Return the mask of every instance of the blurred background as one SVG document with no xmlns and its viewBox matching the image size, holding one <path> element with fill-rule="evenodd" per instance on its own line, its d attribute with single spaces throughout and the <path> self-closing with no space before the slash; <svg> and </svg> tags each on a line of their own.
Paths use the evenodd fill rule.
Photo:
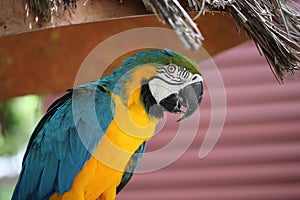
<svg viewBox="0 0 300 200">
<path fill-rule="evenodd" d="M 41 97 L 34 95 L 26 95 L 28 96 L 19 97 L 11 99 L 5 102 L 1 102 L 0 107 L 1 116 L 0 118 L 1 122 L 0 126 L 1 130 L 0 141 L 0 199 L 6 200 L 10 198 L 20 170 L 21 165 L 21 161 L 23 156 L 26 145 L 32 132 L 34 127 L 44 111 L 42 103 Z"/>
<path fill-rule="evenodd" d="M 282 85 L 278 84 L 264 58 L 259 55 L 255 45 L 251 42 L 247 42 L 212 57 L 220 71 L 225 85 L 227 100 L 227 109 L 225 123 L 220 137 L 217 143 L 210 153 L 203 159 L 199 159 L 199 151 L 211 121 L 211 100 L 206 87 L 203 103 L 200 107 L 200 124 L 197 134 L 190 147 L 177 161 L 165 168 L 154 172 L 143 174 L 136 174 L 125 190 L 119 195 L 118 200 L 126 199 L 130 200 L 147 199 L 168 200 L 166 199 L 179 200 L 185 199 L 192 200 L 279 200 L 286 199 L 293 200 L 300 199 L 300 122 L 300 104 L 299 81 L 295 79 L 288 80 Z M 170 116 L 162 131 L 150 141 L 147 150 L 155 150 L 169 143 L 178 129 L 172 122 L 178 118 Z M 206 68 L 207 60 L 199 63 L 200 68 Z M 203 79 L 211 73 L 208 69 Z M 193 131 L 187 129 L 186 134 Z"/>
<path fill-rule="evenodd" d="M 260 55 L 258 49 L 242 32 L 238 34 L 232 20 L 228 15 L 208 13 L 196 20 L 205 38 L 202 44 L 211 57 L 199 59 L 199 66 L 204 72 L 204 78 L 213 76 L 214 72 L 210 70 L 211 59 L 214 61 L 220 72 L 224 82 L 227 100 L 225 123 L 220 138 L 211 152 L 204 158 L 199 159 L 199 151 L 211 121 L 211 95 L 206 86 L 203 102 L 200 107 L 200 123 L 194 140 L 186 152 L 172 164 L 154 172 L 136 174 L 116 199 L 121 200 L 183 200 L 242 200 L 300 200 L 300 111 L 299 72 L 293 78 L 288 77 L 284 84 L 279 84 L 264 57 Z M 63 94 L 66 89 L 73 87 L 76 74 L 81 64 L 92 49 L 104 40 L 120 32 L 141 27 L 170 27 L 161 25 L 155 16 L 147 14 L 140 0 L 124 1 L 123 5 L 118 1 L 91 1 L 92 7 L 78 7 L 76 15 L 67 14 L 53 23 L 41 26 L 32 18 L 24 19 L 24 6 L 21 0 L 14 1 L 1 1 L 0 20 L 0 166 L 0 200 L 9 200 L 18 177 L 26 145 L 35 126 L 52 102 Z M 177 116 L 167 115 L 162 128 L 148 143 L 147 152 L 155 151 L 168 144 L 175 136 L 178 129 Z M 100 54 L 97 62 L 91 63 L 94 67 L 86 77 L 95 75 L 105 56 Z M 126 42 L 117 44 L 116 49 L 128 45 Z M 183 45 L 176 38 L 172 43 Z M 107 73 L 117 66 L 116 62 L 114 67 L 108 69 Z M 187 134 L 195 130 L 186 129 Z M 166 40 L 160 36 L 157 40 Z M 219 91 L 224 88 L 214 88 Z"/>
<path fill-rule="evenodd" d="M 299 132 L 300 126 L 300 104 L 299 81 L 290 78 L 281 86 L 274 77 L 264 58 L 260 56 L 254 44 L 249 41 L 215 55 L 213 59 L 220 70 L 225 86 L 227 97 L 227 111 L 225 125 L 218 141 L 211 153 L 203 159 L 198 158 L 199 151 L 211 119 L 211 109 L 210 98 L 207 88 L 203 102 L 200 107 L 200 125 L 196 136 L 192 144 L 186 152 L 175 162 L 163 169 L 153 172 L 135 175 L 129 183 L 125 190 L 116 198 L 120 200 L 149 199 L 160 199 L 164 200 L 171 199 L 187 199 L 191 200 L 206 199 L 252 199 L 300 199 L 300 136 Z M 15 185 L 21 165 L 21 161 L 26 144 L 34 127 L 46 109 L 61 94 L 48 94 L 46 95 L 29 95 L 13 98 L 1 103 L 0 172 L 0 199 L 5 200 L 9 199 Z M 149 143 L 147 151 L 154 151 L 169 143 L 175 136 L 178 126 L 175 122 L 178 116 L 169 115 L 161 131 Z M 200 67 L 205 68 L 207 61 L 199 62 Z"/>
</svg>

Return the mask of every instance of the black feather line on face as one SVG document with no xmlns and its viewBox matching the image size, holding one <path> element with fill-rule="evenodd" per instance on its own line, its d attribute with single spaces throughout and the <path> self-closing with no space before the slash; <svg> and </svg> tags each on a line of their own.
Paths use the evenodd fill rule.
<svg viewBox="0 0 300 200">
<path fill-rule="evenodd" d="M 163 116 L 163 111 L 162 107 L 159 106 L 156 101 L 151 92 L 147 81 L 143 81 L 142 83 L 141 94 L 141 99 L 144 104 L 146 110 L 149 115 L 154 117 L 157 118 L 162 118 Z"/>
</svg>

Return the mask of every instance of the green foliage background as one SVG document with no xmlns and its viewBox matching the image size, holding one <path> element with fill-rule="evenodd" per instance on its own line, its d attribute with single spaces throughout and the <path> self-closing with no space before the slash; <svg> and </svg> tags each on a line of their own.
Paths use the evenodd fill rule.
<svg viewBox="0 0 300 200">
<path fill-rule="evenodd" d="M 12 99 L 6 102 L 0 102 L 0 131 L 1 129 L 0 138 L 0 157 L 5 156 L 12 156 L 16 154 L 21 150 L 25 148 L 27 143 L 34 128 L 41 117 L 43 112 L 43 108 L 40 97 L 35 95 L 27 95 L 29 96 L 20 97 Z M 17 177 L 13 178 L 10 177 L 6 178 L 0 179 L 0 200 L 6 200 L 10 199 L 14 188 Z"/>
</svg>

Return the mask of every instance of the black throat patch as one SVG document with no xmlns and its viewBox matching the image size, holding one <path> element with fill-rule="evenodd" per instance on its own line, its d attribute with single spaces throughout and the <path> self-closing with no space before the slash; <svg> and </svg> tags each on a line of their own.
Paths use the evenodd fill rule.
<svg viewBox="0 0 300 200">
<path fill-rule="evenodd" d="M 162 118 L 163 116 L 163 108 L 158 105 L 150 90 L 149 85 L 147 81 L 143 81 L 141 91 L 141 99 L 144 104 L 146 110 L 149 115 L 154 117 L 157 118 Z"/>
</svg>

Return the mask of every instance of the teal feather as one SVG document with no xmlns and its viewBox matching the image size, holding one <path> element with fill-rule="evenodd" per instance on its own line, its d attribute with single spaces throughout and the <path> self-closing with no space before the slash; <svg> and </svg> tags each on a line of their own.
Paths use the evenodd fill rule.
<svg viewBox="0 0 300 200">
<path fill-rule="evenodd" d="M 93 129 L 95 120 L 88 114 L 80 115 L 80 113 L 72 112 L 72 94 L 75 92 L 70 92 L 55 102 L 49 109 L 36 128 L 28 145 L 23 161 L 22 171 L 15 189 L 12 199 L 42 199 L 50 195 L 55 192 L 62 193 L 70 190 L 74 179 L 77 174 L 82 168 L 91 155 L 85 146 L 82 141 L 86 142 L 89 149 L 94 149 L 101 139 L 110 123 L 113 117 L 110 108 L 102 105 L 111 105 L 111 98 L 108 94 L 100 91 L 95 86 L 92 94 L 81 93 L 78 97 L 81 101 L 77 102 L 82 105 L 81 111 L 86 107 L 83 100 L 92 95 L 97 94 L 99 104 L 95 104 L 96 116 L 104 116 L 98 113 L 105 113 L 105 118 L 97 117 L 96 122 L 101 125 L 103 132 L 90 131 L 89 128 Z M 84 131 L 85 137 L 79 137 L 73 118 L 74 113 L 79 115 L 79 118 L 82 123 L 77 123 L 79 131 Z M 82 88 L 80 90 L 84 91 L 86 89 Z"/>
<path fill-rule="evenodd" d="M 12 199 L 16 200 L 31 199 L 29 200 L 43 199 L 47 199 L 55 192 L 61 194 L 70 190 L 75 177 L 82 168 L 103 137 L 114 116 L 115 106 L 110 96 L 110 91 L 123 98 L 125 92 L 124 87 L 124 83 L 131 78 L 131 73 L 134 68 L 147 64 L 151 64 L 155 66 L 166 65 L 172 63 L 180 66 L 184 66 L 194 73 L 200 73 L 198 67 L 194 62 L 179 54 L 166 49 L 167 50 L 155 50 L 141 51 L 134 55 L 123 61 L 123 66 L 119 67 L 111 74 L 96 81 L 82 85 L 72 90 L 52 104 L 45 115 L 38 124 L 31 137 L 24 156 L 22 164 L 22 168 Z M 140 154 L 132 154 L 131 161 L 126 167 L 127 171 L 123 175 L 121 182 L 117 189 L 118 193 L 125 186 L 135 172 L 145 150 L 146 143 L 144 143 L 135 151 Z M 95 105 L 90 103 L 95 101 Z"/>
<path fill-rule="evenodd" d="M 53 154 L 49 154 L 49 158 L 48 156 L 44 163 L 44 167 L 41 173 L 41 175 L 38 186 L 38 190 L 37 194 L 40 194 L 39 198 L 43 198 L 44 196 L 44 192 L 47 191 L 51 191 L 53 187 L 56 183 L 54 178 L 48 178 L 51 177 L 56 177 L 58 169 L 58 162 L 59 160 Z"/>
</svg>

